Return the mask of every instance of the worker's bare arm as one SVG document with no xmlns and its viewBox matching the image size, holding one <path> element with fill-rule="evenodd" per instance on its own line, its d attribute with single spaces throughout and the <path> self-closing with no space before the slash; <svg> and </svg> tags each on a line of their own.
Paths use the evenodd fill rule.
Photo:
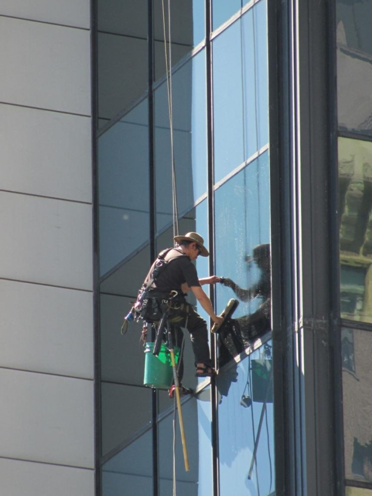
<svg viewBox="0 0 372 497">
<path fill-rule="evenodd" d="M 222 322 L 222 318 L 216 315 L 213 309 L 212 303 L 211 302 L 209 298 L 202 288 L 198 286 L 192 286 L 191 289 L 196 298 L 203 308 L 208 314 L 215 323 L 219 324 Z"/>
<path fill-rule="evenodd" d="M 213 275 L 214 276 L 211 276 L 199 279 L 199 283 L 202 285 L 209 284 L 213 284 L 217 283 L 221 281 L 221 277 Z"/>
</svg>

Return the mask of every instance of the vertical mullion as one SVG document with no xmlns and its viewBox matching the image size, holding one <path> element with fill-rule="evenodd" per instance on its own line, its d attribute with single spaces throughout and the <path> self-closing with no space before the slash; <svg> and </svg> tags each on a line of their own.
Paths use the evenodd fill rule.
<svg viewBox="0 0 372 497">
<path fill-rule="evenodd" d="M 297 6 L 296 2 L 290 2 L 290 35 L 291 79 L 290 83 L 291 97 L 291 162 L 292 166 L 291 177 L 292 237 L 293 267 L 292 266 L 293 282 L 293 336 L 291 352 L 292 356 L 293 388 L 292 394 L 293 404 L 294 430 L 294 447 L 296 455 L 295 459 L 294 476 L 295 493 L 304 495 L 303 482 L 303 461 L 302 446 L 304 442 L 302 438 L 301 397 L 301 376 L 300 372 L 302 363 L 300 338 L 299 329 L 299 319 L 301 312 L 300 308 L 301 306 L 299 293 L 300 283 L 300 272 L 298 267 L 299 261 L 299 252 L 298 213 L 296 204 L 298 183 L 298 132 L 297 128 L 298 114 L 298 97 L 297 92 L 298 86 L 298 61 Z"/>
<path fill-rule="evenodd" d="M 154 109 L 153 86 L 154 65 L 153 32 L 153 0 L 148 0 L 148 38 L 147 42 L 148 60 L 148 123 L 149 155 L 149 195 L 150 201 L 149 206 L 150 210 L 149 215 L 150 225 L 149 230 L 150 264 L 155 258 L 156 210 L 155 170 L 154 157 Z M 151 389 L 151 412 L 152 434 L 152 457 L 153 479 L 153 496 L 159 495 L 158 443 L 158 435 L 157 414 L 158 406 L 156 389 Z M 152 335 L 151 340 L 155 339 Z"/>
<path fill-rule="evenodd" d="M 285 384 L 286 379 L 285 370 L 286 365 L 285 354 L 287 347 L 287 339 L 285 313 L 283 307 L 289 285 L 285 285 L 285 267 L 282 262 L 287 248 L 286 241 L 285 222 L 282 226 L 282 219 L 288 219 L 286 212 L 287 206 L 285 200 L 286 186 L 285 182 L 287 178 L 284 169 L 286 163 L 284 145 L 289 141 L 284 139 L 284 135 L 288 135 L 288 124 L 285 120 L 288 114 L 286 102 L 281 104 L 281 99 L 285 93 L 287 80 L 284 76 L 288 64 L 287 44 L 285 40 L 287 21 L 285 14 L 287 9 L 276 0 L 268 0 L 267 4 L 268 46 L 269 110 L 270 182 L 271 271 L 272 321 L 274 383 L 274 431 L 276 495 L 288 495 L 289 467 L 287 454 L 289 453 L 286 433 L 288 414 L 287 398 Z"/>
<path fill-rule="evenodd" d="M 339 193 L 338 146 L 337 87 L 337 39 L 336 35 L 337 25 L 336 16 L 337 2 L 332 0 L 329 4 L 329 68 L 330 94 L 330 118 L 331 140 L 330 146 L 331 150 L 330 159 L 331 165 L 329 183 L 334 186 L 329 189 L 330 201 L 330 223 L 331 266 L 330 270 L 331 276 L 331 325 L 332 329 L 330 339 L 333 352 L 332 370 L 334 373 L 332 379 L 335 396 L 334 421 L 335 425 L 334 450 L 335 457 L 336 489 L 339 495 L 345 495 L 344 436 L 344 418 L 337 413 L 343 412 L 342 360 L 341 341 L 340 276 L 339 229 L 338 217 Z M 341 453 L 341 457 L 336 456 Z"/>
<path fill-rule="evenodd" d="M 331 380 L 333 373 L 331 369 L 332 352 L 330 342 L 331 329 L 330 322 L 330 306 L 331 284 L 330 275 L 329 200 L 330 142 L 329 98 L 330 94 L 329 69 L 329 23 L 328 2 L 314 2 L 310 0 L 295 0 L 296 11 L 295 27 L 296 43 L 296 76 L 294 92 L 297 98 L 294 127 L 296 152 L 295 167 L 296 172 L 295 207 L 297 214 L 296 225 L 298 229 L 296 238 L 299 250 L 296 255 L 298 291 L 297 298 L 298 356 L 301 362 L 297 371 L 298 379 L 299 409 L 298 414 L 300 444 L 298 456 L 302 460 L 301 477 L 301 493 L 313 495 L 333 495 L 335 486 L 334 473 L 333 435 L 334 425 L 334 393 Z"/>
<path fill-rule="evenodd" d="M 97 134 L 98 122 L 98 51 L 97 0 L 90 0 L 90 9 L 91 51 L 91 112 L 92 116 L 91 125 L 92 155 L 92 189 L 93 211 L 93 285 L 94 319 L 94 393 L 95 423 L 94 427 L 95 461 L 95 491 L 96 495 L 102 495 L 101 474 L 102 437 L 101 406 L 101 351 L 100 328 L 100 293 L 99 270 L 99 205 L 98 182 L 98 162 L 97 158 L 98 138 Z"/>
<path fill-rule="evenodd" d="M 209 274 L 215 274 L 215 241 L 214 218 L 214 167 L 213 112 L 213 73 L 212 66 L 213 60 L 211 34 L 212 30 L 212 0 L 206 0 L 206 75 L 207 97 L 207 137 L 208 159 L 208 174 L 207 178 L 208 196 L 208 227 L 210 252 L 209 265 Z M 218 398 L 215 378 L 211 379 L 211 429 L 212 451 L 212 487 L 213 495 L 219 495 L 220 491 L 219 478 L 219 464 L 218 409 Z M 212 359 L 215 365 L 217 360 L 216 339 L 214 335 L 210 334 L 210 343 Z M 213 307 L 215 303 L 215 289 L 211 284 L 210 289 L 210 296 Z"/>
</svg>

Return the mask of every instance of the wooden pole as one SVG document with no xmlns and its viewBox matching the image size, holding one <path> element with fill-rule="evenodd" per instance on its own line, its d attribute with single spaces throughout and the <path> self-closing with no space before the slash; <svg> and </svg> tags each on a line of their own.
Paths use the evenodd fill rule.
<svg viewBox="0 0 372 497">
<path fill-rule="evenodd" d="M 179 382 L 177 372 L 174 351 L 173 346 L 169 349 L 170 353 L 174 379 L 176 396 L 176 400 L 178 412 L 179 421 L 181 437 L 185 467 L 185 471 L 189 471 L 189 463 L 184 428 L 182 410 L 181 411 L 180 391 Z"/>
</svg>

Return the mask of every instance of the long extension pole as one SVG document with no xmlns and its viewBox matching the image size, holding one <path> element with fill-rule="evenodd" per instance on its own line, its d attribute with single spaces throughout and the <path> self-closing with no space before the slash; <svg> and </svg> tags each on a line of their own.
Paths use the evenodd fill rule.
<svg viewBox="0 0 372 497">
<path fill-rule="evenodd" d="M 184 459 L 185 471 L 189 471 L 189 463 L 186 442 L 181 404 L 180 397 L 180 387 L 178 377 L 176 364 L 174 350 L 173 338 L 170 331 L 168 333 L 168 338 L 169 350 L 171 358 L 171 362 L 173 371 L 174 382 L 175 386 L 176 400 L 179 422 L 183 452 Z"/>
</svg>

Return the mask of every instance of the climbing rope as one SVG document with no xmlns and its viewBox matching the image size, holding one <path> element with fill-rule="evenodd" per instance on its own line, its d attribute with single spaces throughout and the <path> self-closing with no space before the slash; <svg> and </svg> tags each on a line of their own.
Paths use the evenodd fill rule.
<svg viewBox="0 0 372 497">
<path fill-rule="evenodd" d="M 254 447 L 256 447 L 257 443 L 254 414 L 253 399 L 253 393 L 252 386 L 253 380 L 252 376 L 251 355 L 249 357 L 248 369 L 248 373 L 250 376 L 249 389 L 249 393 L 250 397 L 252 400 L 251 413 L 252 433 L 253 437 Z M 260 495 L 259 481 L 258 474 L 258 466 L 256 458 L 255 458 L 254 462 L 255 468 L 256 482 L 257 490 L 257 494 Z"/>
<path fill-rule="evenodd" d="M 173 469 L 172 473 L 173 477 L 173 496 L 177 496 L 176 489 L 176 413 L 177 411 L 176 406 L 177 408 L 176 396 L 174 396 L 174 406 L 173 429 L 173 445 L 172 449 L 173 449 L 173 459 L 172 463 Z M 185 342 L 184 337 L 182 337 L 181 342 L 180 352 L 178 362 L 177 369 L 177 373 L 178 373 L 181 362 L 183 359 L 183 355 Z"/>
<path fill-rule="evenodd" d="M 256 150 L 258 153 L 259 143 L 259 133 L 258 110 L 259 88 L 257 65 L 258 50 L 256 37 L 257 35 L 256 25 L 257 7 L 252 9 L 252 18 L 253 40 L 254 53 L 253 56 L 254 69 L 255 81 L 255 96 L 254 100 L 255 106 L 255 115 L 256 137 Z M 252 426 L 253 430 L 254 446 L 256 447 L 257 442 L 254 421 L 254 410 L 252 405 L 251 413 L 252 417 Z M 257 459 L 255 459 L 255 467 L 256 483 L 257 487 L 258 495 L 260 495 L 259 479 L 258 474 L 258 466 Z M 261 211 L 262 210 L 258 209 L 258 214 L 259 244 L 261 244 Z M 260 188 L 260 176 L 261 175 L 257 174 L 257 190 L 259 196 Z M 253 392 L 251 392 L 252 398 L 253 400 Z M 251 387 L 252 389 L 252 382 Z"/>
<path fill-rule="evenodd" d="M 173 228 L 173 237 L 179 234 L 178 213 L 177 190 L 174 145 L 173 105 L 172 62 L 172 48 L 171 25 L 171 19 L 170 0 L 167 0 L 168 32 L 167 31 L 167 26 L 165 12 L 165 5 L 164 0 L 162 0 L 162 15 L 163 27 L 164 49 L 165 64 L 167 88 L 168 112 L 169 117 L 170 137 L 171 173 L 172 171 L 172 206 Z"/>
<path fill-rule="evenodd" d="M 257 34 L 256 25 L 257 10 L 258 6 L 252 8 L 252 12 L 253 34 L 253 39 L 254 55 L 253 59 L 254 63 L 255 87 L 255 96 L 254 100 L 255 104 L 255 115 L 256 137 L 256 150 L 258 153 L 259 145 L 259 137 L 260 133 L 259 126 L 258 115 L 259 111 L 258 106 L 260 87 L 258 77 L 258 69 L 257 65 L 258 51 L 258 44 L 256 38 Z M 258 209 L 258 218 L 259 240 L 260 245 L 262 243 L 261 238 L 261 211 L 262 210 Z M 257 190 L 259 196 L 260 188 L 260 174 L 257 174 Z"/>
<path fill-rule="evenodd" d="M 178 209 L 176 174 L 174 144 L 173 104 L 172 62 L 172 47 L 171 24 L 171 19 L 170 0 L 167 3 L 168 27 L 168 36 L 167 32 L 165 10 L 165 2 L 162 0 L 162 16 L 163 28 L 164 50 L 165 65 L 167 88 L 168 112 L 169 118 L 170 140 L 171 171 L 172 177 L 172 214 L 173 238 L 179 234 Z M 172 470 L 173 476 L 173 495 L 176 496 L 176 411 L 176 395 L 174 401 L 173 438 L 173 445 L 172 449 L 173 455 L 172 460 L 173 466 Z M 184 339 L 182 342 L 179 360 L 179 364 L 182 359 L 184 343 Z"/>
</svg>

